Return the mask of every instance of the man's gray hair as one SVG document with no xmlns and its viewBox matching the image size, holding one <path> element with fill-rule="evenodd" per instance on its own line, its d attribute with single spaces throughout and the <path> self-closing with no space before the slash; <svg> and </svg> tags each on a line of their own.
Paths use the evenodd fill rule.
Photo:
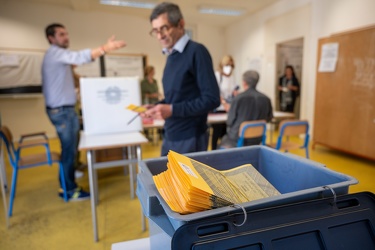
<svg viewBox="0 0 375 250">
<path fill-rule="evenodd" d="M 259 76 L 258 72 L 251 70 L 249 70 L 244 73 L 243 74 L 242 78 L 245 83 L 251 88 L 256 88 L 257 84 L 259 80 Z"/>
<path fill-rule="evenodd" d="M 167 2 L 163 2 L 155 7 L 152 12 L 150 16 L 150 22 L 151 22 L 159 16 L 165 13 L 167 13 L 168 20 L 171 25 L 175 27 L 178 26 L 179 23 L 182 18 L 183 20 L 183 16 L 180 10 L 179 6 L 173 3 Z"/>
</svg>

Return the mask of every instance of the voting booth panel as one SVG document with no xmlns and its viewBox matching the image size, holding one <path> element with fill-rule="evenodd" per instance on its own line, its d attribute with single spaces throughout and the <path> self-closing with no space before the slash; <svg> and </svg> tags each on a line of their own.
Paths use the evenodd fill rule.
<svg viewBox="0 0 375 250">
<path fill-rule="evenodd" d="M 140 116 L 130 123 L 129 122 L 138 114 L 125 108 L 130 104 L 141 105 L 141 99 L 139 79 L 138 77 L 105 77 L 101 78 L 81 78 L 80 83 L 81 101 L 84 130 L 85 134 L 98 134 L 124 132 L 142 131 L 142 124 Z"/>
</svg>

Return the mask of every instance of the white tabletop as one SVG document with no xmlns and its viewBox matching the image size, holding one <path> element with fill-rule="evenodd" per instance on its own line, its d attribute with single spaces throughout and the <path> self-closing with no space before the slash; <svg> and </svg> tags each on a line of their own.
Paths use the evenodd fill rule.
<svg viewBox="0 0 375 250">
<path fill-rule="evenodd" d="M 207 118 L 207 122 L 208 124 L 219 123 L 225 123 L 227 119 L 228 115 L 227 113 L 216 113 L 212 114 L 209 114 Z"/>
<path fill-rule="evenodd" d="M 220 123 L 224 123 L 227 121 L 228 115 L 227 113 L 210 113 L 207 118 L 207 123 L 210 124 Z M 293 113 L 278 111 L 273 111 L 274 120 L 275 119 L 280 119 L 295 118 L 295 114 Z M 165 120 L 161 119 L 154 119 L 152 123 L 144 124 L 143 125 L 144 128 L 163 128 Z"/>
<path fill-rule="evenodd" d="M 287 112 L 277 111 L 273 111 L 273 114 L 274 118 L 295 118 L 295 114 L 293 113 Z"/>
<path fill-rule="evenodd" d="M 153 118 L 152 123 L 143 123 L 143 128 L 162 128 L 164 125 L 165 121 L 162 119 L 154 119 Z"/>
<path fill-rule="evenodd" d="M 83 131 L 80 136 L 80 140 L 78 148 L 80 150 L 88 150 L 99 149 L 106 148 L 104 149 L 135 145 L 143 144 L 148 142 L 147 138 L 140 132 L 124 132 L 120 133 L 100 134 L 94 134 L 96 135 L 89 134 L 85 134 Z"/>
<path fill-rule="evenodd" d="M 133 240 L 129 241 L 116 243 L 112 244 L 111 250 L 149 250 L 150 248 L 150 238 L 143 238 L 141 239 Z"/>
<path fill-rule="evenodd" d="M 209 114 L 207 119 L 207 123 L 209 124 L 218 123 L 225 123 L 227 119 L 227 113 L 218 113 L 216 114 Z M 165 121 L 162 119 L 154 119 L 152 123 L 147 123 L 143 124 L 143 127 L 146 128 L 163 128 Z"/>
</svg>

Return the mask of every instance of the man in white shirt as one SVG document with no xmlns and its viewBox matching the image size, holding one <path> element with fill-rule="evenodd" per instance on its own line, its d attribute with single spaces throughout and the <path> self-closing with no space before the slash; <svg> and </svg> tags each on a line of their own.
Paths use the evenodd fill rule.
<svg viewBox="0 0 375 250">
<path fill-rule="evenodd" d="M 45 99 L 46 109 L 49 119 L 55 127 L 61 143 L 61 160 L 64 171 L 65 183 L 69 200 L 81 200 L 89 198 L 90 194 L 82 190 L 75 182 L 74 167 L 74 161 L 77 150 L 79 127 L 79 121 L 75 110 L 76 98 L 73 73 L 71 65 L 79 65 L 90 62 L 108 52 L 121 48 L 125 46 L 125 42 L 111 37 L 105 44 L 93 49 L 86 49 L 78 51 L 74 51 L 68 50 L 69 44 L 69 39 L 68 32 L 62 24 L 55 23 L 46 27 L 45 31 L 48 41 L 51 45 L 45 54 L 42 66 L 42 88 Z M 60 192 L 58 196 L 63 197 L 63 193 Z"/>
</svg>

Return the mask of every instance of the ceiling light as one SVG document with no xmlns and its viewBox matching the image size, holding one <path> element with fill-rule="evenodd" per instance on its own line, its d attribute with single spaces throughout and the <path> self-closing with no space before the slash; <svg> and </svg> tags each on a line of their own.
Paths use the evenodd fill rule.
<svg viewBox="0 0 375 250">
<path fill-rule="evenodd" d="M 234 9 L 229 9 L 217 7 L 214 7 L 203 6 L 199 7 L 199 13 L 210 14 L 222 15 L 233 16 L 239 16 L 243 14 L 244 12 L 244 10 Z"/>
<path fill-rule="evenodd" d="M 155 2 L 147 1 L 137 1 L 115 0 L 100 0 L 101 5 L 102 4 L 118 6 L 130 7 L 139 8 L 153 9 L 156 5 L 156 3 Z"/>
</svg>

